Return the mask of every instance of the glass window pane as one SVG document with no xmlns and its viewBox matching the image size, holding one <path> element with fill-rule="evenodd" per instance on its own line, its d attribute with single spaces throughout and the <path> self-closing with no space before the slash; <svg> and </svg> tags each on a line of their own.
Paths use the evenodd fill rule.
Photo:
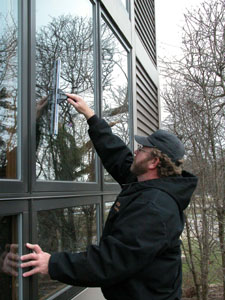
<svg viewBox="0 0 225 300">
<path fill-rule="evenodd" d="M 17 154 L 19 144 L 18 139 L 18 124 L 19 120 L 18 115 L 18 105 L 19 99 L 18 82 L 19 76 L 18 43 L 18 5 L 17 0 L 1 0 L 0 11 L 0 179 L 15 179 L 19 177 L 19 171 L 17 165 L 18 161 Z"/>
<path fill-rule="evenodd" d="M 105 202 L 104 205 L 104 224 L 106 222 L 109 212 L 111 208 L 114 203 L 114 201 L 110 202 Z"/>
<path fill-rule="evenodd" d="M 102 82 L 103 92 L 102 115 L 110 125 L 114 134 L 119 135 L 128 146 L 129 142 L 129 114 L 128 79 L 128 53 L 107 24 L 102 20 L 101 32 L 102 54 Z M 110 182 L 114 180 L 110 177 L 106 171 L 104 176 L 105 182 Z"/>
<path fill-rule="evenodd" d="M 126 6 L 127 8 L 126 1 L 128 0 L 121 0 L 121 1 L 126 9 Z"/>
<path fill-rule="evenodd" d="M 36 95 L 37 119 L 36 134 L 36 176 L 37 180 L 48 180 L 86 182 L 96 182 L 95 161 L 95 152 L 89 139 L 88 134 L 88 126 L 84 117 L 77 113 L 75 109 L 65 100 L 55 106 L 52 104 L 54 87 L 55 80 L 53 76 L 54 72 L 54 63 L 59 57 L 61 61 L 61 71 L 59 81 L 59 87 L 63 92 L 74 93 L 78 94 L 85 98 L 91 107 L 94 108 L 94 91 L 93 26 L 93 8 L 90 0 L 56 0 L 39 0 L 36 4 Z M 58 121 L 54 122 L 58 127 L 58 134 L 53 134 L 51 127 L 51 120 L 54 116 L 58 116 Z"/>
<path fill-rule="evenodd" d="M 18 262 L 18 231 L 17 216 L 0 216 L 0 276 L 0 299 L 16 300 L 19 299 L 18 282 L 18 277 L 19 271 L 17 266 Z"/>
<path fill-rule="evenodd" d="M 40 244 L 44 251 L 51 253 L 61 251 L 67 251 L 75 253 L 78 252 L 85 251 L 87 246 L 91 244 L 97 244 L 98 239 L 97 234 L 97 226 L 96 205 L 86 205 L 84 206 L 80 206 L 69 208 L 57 209 L 49 211 L 44 211 L 38 212 L 38 243 Z M 51 280 L 47 275 L 39 275 L 39 299 L 46 299 L 50 296 L 66 286 L 65 284 Z"/>
</svg>

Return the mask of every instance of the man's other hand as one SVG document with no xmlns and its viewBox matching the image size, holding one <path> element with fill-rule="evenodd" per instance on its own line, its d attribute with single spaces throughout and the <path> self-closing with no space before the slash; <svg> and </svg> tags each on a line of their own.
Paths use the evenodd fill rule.
<svg viewBox="0 0 225 300">
<path fill-rule="evenodd" d="M 23 277 L 27 277 L 38 273 L 44 274 L 48 274 L 48 266 L 51 255 L 49 253 L 45 252 L 43 252 L 39 245 L 35 245 L 27 243 L 26 246 L 28 248 L 34 251 L 32 253 L 21 256 L 21 261 L 23 261 L 22 265 L 21 263 L 21 268 L 33 267 L 33 269 L 23 274 Z"/>
</svg>

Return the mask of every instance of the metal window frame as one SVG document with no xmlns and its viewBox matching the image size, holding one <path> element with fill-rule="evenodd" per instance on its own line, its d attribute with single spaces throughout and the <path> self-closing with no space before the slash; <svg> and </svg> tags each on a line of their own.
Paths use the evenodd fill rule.
<svg viewBox="0 0 225 300">
<path fill-rule="evenodd" d="M 102 196 L 93 196 L 86 194 L 82 194 L 74 197 L 71 196 L 66 198 L 62 196 L 49 198 L 44 197 L 40 197 L 35 199 L 31 199 L 30 204 L 30 215 L 32 219 L 31 232 L 32 230 L 31 239 L 31 243 L 37 244 L 37 213 L 43 211 L 67 208 L 79 206 L 84 205 L 91 205 L 96 204 L 96 217 L 97 237 L 99 241 L 102 230 L 101 226 L 102 220 L 101 214 L 102 210 Z M 60 290 L 53 295 L 48 298 L 48 300 L 66 300 L 71 299 L 68 297 L 74 297 L 87 288 L 85 287 L 72 286 L 68 286 Z M 36 299 L 38 292 L 38 276 L 36 275 L 32 277 L 31 286 L 32 294 L 29 299 L 34 300 Z"/>
<path fill-rule="evenodd" d="M 29 226 L 29 215 L 28 202 L 23 200 L 18 200 L 14 202 L 13 200 L 13 203 L 16 203 L 16 205 L 12 205 L 12 200 L 11 202 L 10 200 L 8 201 L 1 201 L 0 206 L 1 204 L 1 208 L 0 215 L 5 216 L 10 216 L 17 215 L 18 217 L 18 240 L 20 251 L 22 250 L 23 254 L 27 253 L 27 249 L 25 247 L 25 241 L 28 240 L 29 234 L 28 230 Z M 29 287 L 29 279 L 27 278 L 21 278 L 20 276 L 19 280 L 19 284 L 23 284 L 20 286 L 19 295 L 19 299 L 17 300 L 29 299 L 30 290 Z M 19 271 L 19 275 L 21 276 L 23 272 Z"/>
<path fill-rule="evenodd" d="M 134 145 L 133 136 L 133 130 L 134 126 L 133 121 L 133 104 L 132 85 L 133 81 L 132 76 L 132 48 L 128 41 L 127 40 L 120 31 L 112 19 L 104 9 L 103 7 L 100 7 L 99 22 L 99 34 L 101 40 L 101 19 L 105 20 L 104 21 L 109 27 L 122 46 L 127 52 L 127 61 L 128 83 L 128 96 L 129 106 L 128 104 L 129 109 L 128 113 L 130 117 L 128 125 L 129 125 L 129 130 L 130 148 L 132 152 Z M 105 182 L 104 179 L 104 170 L 103 165 L 101 169 L 102 179 L 102 187 L 103 191 L 117 191 L 117 194 L 120 190 L 120 186 L 116 183 Z M 100 61 L 102 65 L 102 63 L 101 56 L 102 58 L 101 45 L 101 41 L 100 39 Z M 102 104 L 102 84 L 101 87 L 101 101 L 100 101 Z M 102 106 L 101 104 L 100 111 L 100 117 L 102 114 Z"/>
<path fill-rule="evenodd" d="M 27 117 L 27 92 L 26 94 L 28 84 L 27 69 L 27 55 L 28 51 L 27 44 L 27 28 L 28 30 L 26 19 L 27 21 L 27 0 L 18 0 L 18 26 L 19 30 L 18 35 L 19 48 L 18 55 L 18 63 L 20 66 L 18 76 L 18 82 L 19 96 L 18 100 L 22 101 L 21 102 L 18 111 L 18 122 L 20 123 L 18 127 L 19 131 L 19 142 L 17 146 L 21 148 L 17 150 L 17 167 L 19 164 L 21 173 L 18 179 L 0 179 L 0 184 L 1 196 L 5 196 L 9 194 L 8 192 L 9 190 L 11 194 L 24 193 L 28 191 L 28 187 L 27 183 L 28 177 L 28 171 L 27 164 L 28 166 L 27 137 L 27 130 L 28 126 Z"/>
<path fill-rule="evenodd" d="M 67 192 L 94 191 L 100 191 L 100 175 L 99 160 L 96 154 L 96 182 L 89 182 L 81 183 L 73 181 L 40 181 L 36 180 L 36 160 L 35 153 L 36 143 L 35 139 L 36 135 L 35 105 L 33 100 L 30 104 L 31 126 L 30 138 L 31 168 L 31 176 L 30 188 L 29 190 L 35 193 L 38 192 Z M 35 1 L 32 1 L 30 7 L 29 15 L 31 16 L 30 18 L 29 47 L 30 51 L 29 52 L 29 76 L 30 80 L 29 91 L 29 99 L 35 99 L 35 84 L 36 80 L 35 65 L 35 55 L 36 51 L 35 46 L 35 35 L 36 31 L 35 24 L 36 23 L 35 16 Z M 95 90 L 98 90 L 97 85 L 98 79 L 97 74 L 98 64 L 97 45 L 98 41 L 97 26 L 96 27 L 97 19 L 97 4 L 95 0 L 90 0 L 90 2 L 93 7 L 93 25 L 94 33 L 93 37 L 94 43 L 94 67 L 95 95 L 95 102 L 96 112 L 98 112 L 98 92 Z"/>
<path fill-rule="evenodd" d="M 103 222 L 102 223 L 103 229 L 107 218 L 105 218 L 105 215 L 106 203 L 112 203 L 112 206 L 115 201 L 116 201 L 117 197 L 118 194 L 116 193 L 111 193 L 103 196 L 102 209 L 102 218 Z"/>
</svg>

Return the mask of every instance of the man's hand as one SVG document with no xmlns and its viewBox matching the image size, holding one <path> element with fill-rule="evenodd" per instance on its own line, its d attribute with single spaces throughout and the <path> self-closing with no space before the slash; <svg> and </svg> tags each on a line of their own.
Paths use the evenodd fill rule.
<svg viewBox="0 0 225 300">
<path fill-rule="evenodd" d="M 73 105 L 78 112 L 84 115 L 87 120 L 92 117 L 95 113 L 94 112 L 87 104 L 83 99 L 83 98 L 79 96 L 74 94 L 70 94 L 66 93 L 66 94 L 68 98 L 68 102 Z"/>
<path fill-rule="evenodd" d="M 35 245 L 27 243 L 26 246 L 34 252 L 26 255 L 23 255 L 21 258 L 22 261 L 29 261 L 21 264 L 21 268 L 34 267 L 33 269 L 23 274 L 23 277 L 27 277 L 38 273 L 44 274 L 48 274 L 48 266 L 51 255 L 48 253 L 47 252 L 43 252 L 39 245 Z"/>
</svg>

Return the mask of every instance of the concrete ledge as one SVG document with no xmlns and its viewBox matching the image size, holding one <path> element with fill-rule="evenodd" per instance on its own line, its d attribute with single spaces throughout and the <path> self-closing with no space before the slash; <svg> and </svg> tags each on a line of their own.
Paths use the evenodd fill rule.
<svg viewBox="0 0 225 300">
<path fill-rule="evenodd" d="M 105 300 L 105 298 L 103 296 L 100 288 L 87 288 L 78 295 L 71 300 L 91 300 L 89 299 L 94 300 Z"/>
</svg>

